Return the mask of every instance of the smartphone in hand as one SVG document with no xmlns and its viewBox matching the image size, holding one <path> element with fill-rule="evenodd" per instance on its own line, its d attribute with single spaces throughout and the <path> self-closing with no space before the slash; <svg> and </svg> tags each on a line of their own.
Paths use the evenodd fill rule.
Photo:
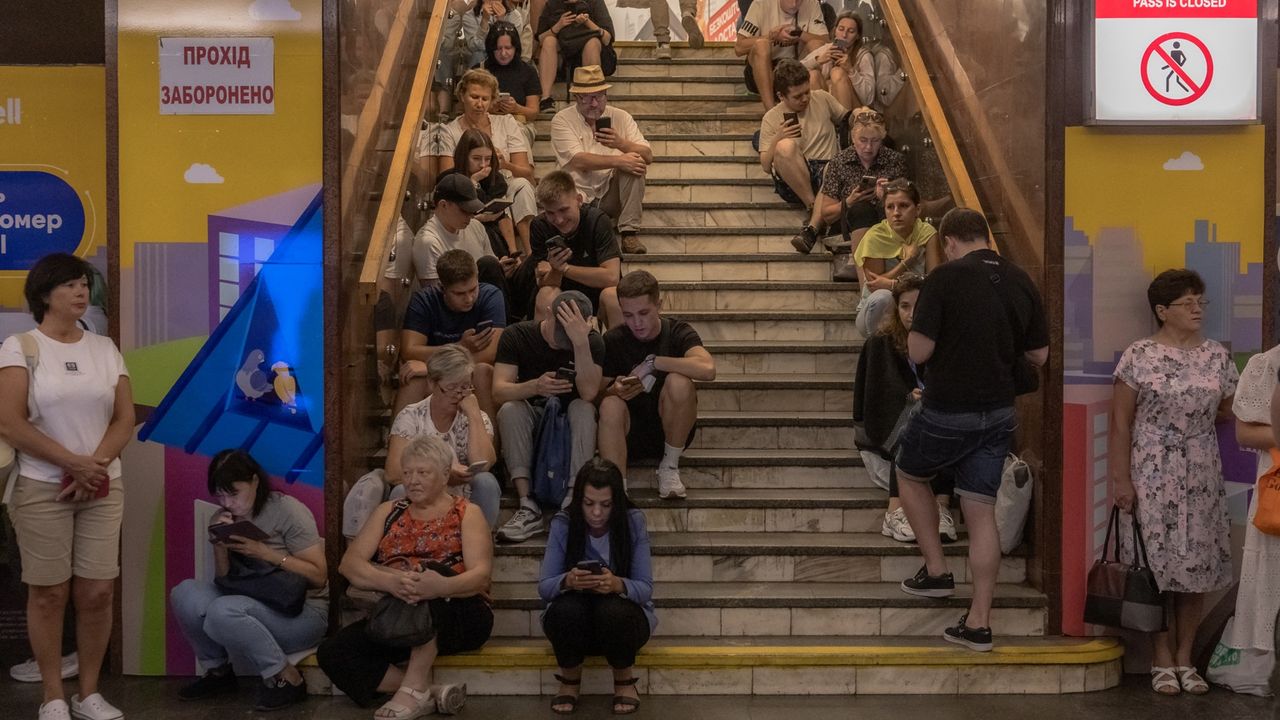
<svg viewBox="0 0 1280 720">
<path fill-rule="evenodd" d="M 487 471 L 490 465 L 488 461 L 483 461 L 474 462 L 468 465 L 468 472 L 473 475 Z"/>
<path fill-rule="evenodd" d="M 595 130 L 598 132 L 607 129 L 611 129 L 611 118 L 607 116 L 600 116 L 595 123 Z"/>
<path fill-rule="evenodd" d="M 109 478 L 104 478 L 99 482 L 97 491 L 88 499 L 103 499 L 109 494 L 110 488 L 110 482 Z M 64 474 L 61 483 L 61 488 L 64 490 L 71 486 L 74 482 L 73 476 L 69 474 Z"/>
<path fill-rule="evenodd" d="M 576 378 L 576 369 L 569 367 L 561 367 L 556 372 L 556 377 L 557 379 L 573 383 Z"/>
<path fill-rule="evenodd" d="M 798 113 L 792 112 L 784 112 L 783 114 L 784 124 L 799 124 Z"/>
<path fill-rule="evenodd" d="M 263 541 L 268 540 L 270 535 L 248 520 L 242 520 L 232 523 L 211 525 L 208 529 L 209 533 L 219 542 L 225 543 L 229 541 L 232 536 L 239 536 L 250 540 Z"/>
<path fill-rule="evenodd" d="M 578 562 L 574 567 L 579 570 L 583 570 L 594 575 L 599 575 L 603 574 L 603 564 L 598 560 L 585 560 Z"/>
</svg>

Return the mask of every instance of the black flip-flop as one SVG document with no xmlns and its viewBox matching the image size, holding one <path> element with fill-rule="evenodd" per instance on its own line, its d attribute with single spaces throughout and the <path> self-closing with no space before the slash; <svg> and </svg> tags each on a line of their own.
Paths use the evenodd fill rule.
<svg viewBox="0 0 1280 720">
<path fill-rule="evenodd" d="M 552 712 L 561 715 L 569 715 L 575 712 L 577 704 L 579 700 L 580 695 L 557 695 L 552 699 L 551 706 Z M 579 686 L 581 683 L 581 679 L 571 680 L 555 673 L 554 678 L 561 683 L 568 686 Z M 562 705 L 569 705 L 569 710 L 563 710 L 556 708 Z"/>
<path fill-rule="evenodd" d="M 635 713 L 638 709 L 640 705 L 639 699 L 616 694 L 612 698 L 612 711 L 614 715 L 627 715 Z M 634 677 L 624 681 L 614 681 L 615 688 L 621 686 L 633 686 L 638 682 L 638 678 Z M 617 709 L 621 704 L 625 709 L 621 710 Z"/>
</svg>

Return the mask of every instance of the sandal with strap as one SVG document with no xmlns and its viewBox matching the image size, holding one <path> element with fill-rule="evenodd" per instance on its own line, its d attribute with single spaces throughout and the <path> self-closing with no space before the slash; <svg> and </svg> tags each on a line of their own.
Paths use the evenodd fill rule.
<svg viewBox="0 0 1280 720">
<path fill-rule="evenodd" d="M 1156 693 L 1168 696 L 1178 695 L 1182 689 L 1177 676 L 1173 667 L 1166 667 L 1152 666 L 1150 671 L 1152 688 Z"/>
<path fill-rule="evenodd" d="M 1200 675 L 1195 667 L 1187 666 L 1179 666 L 1172 669 L 1177 675 L 1181 690 L 1193 695 L 1203 695 L 1209 692 L 1209 687 L 1204 678 Z"/>
<path fill-rule="evenodd" d="M 552 712 L 561 715 L 570 715 L 575 711 L 579 699 L 579 695 L 562 695 L 555 696 L 552 700 L 551 705 Z M 570 679 L 555 673 L 554 678 L 562 684 L 567 686 L 574 687 L 581 685 L 581 678 L 577 679 Z M 568 705 L 568 710 L 556 708 L 563 705 Z"/>
<path fill-rule="evenodd" d="M 436 709 L 435 699 L 429 691 L 416 690 L 407 686 L 402 686 L 397 690 L 397 694 L 404 693 L 414 700 L 414 705 L 410 707 L 394 701 L 394 697 L 377 710 L 374 715 L 375 720 L 415 720 L 433 714 Z"/>
<path fill-rule="evenodd" d="M 640 705 L 639 699 L 617 694 L 612 697 L 612 711 L 614 715 L 628 715 L 636 712 Z M 621 686 L 635 686 L 639 678 L 633 677 L 627 680 L 620 681 L 614 680 L 615 689 Z M 620 711 L 619 706 L 623 707 Z"/>
</svg>

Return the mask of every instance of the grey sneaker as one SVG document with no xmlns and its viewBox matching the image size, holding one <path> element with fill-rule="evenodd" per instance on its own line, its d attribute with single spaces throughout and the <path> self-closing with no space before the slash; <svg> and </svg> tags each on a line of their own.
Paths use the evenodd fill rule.
<svg viewBox="0 0 1280 720">
<path fill-rule="evenodd" d="M 658 492 L 660 499 L 685 499 L 687 495 L 686 489 L 681 480 L 678 468 L 671 468 L 659 467 L 656 472 L 658 483 Z"/>
<path fill-rule="evenodd" d="M 692 14 L 686 13 L 682 15 L 681 23 L 688 36 L 689 47 L 695 49 L 701 49 L 704 45 L 704 38 L 695 18 Z"/>
<path fill-rule="evenodd" d="M 882 525 L 881 534 L 900 542 L 911 543 L 916 541 L 915 535 L 908 521 L 904 510 L 900 507 L 893 511 L 886 512 Z"/>
<path fill-rule="evenodd" d="M 541 511 L 523 502 L 515 514 L 497 531 L 497 540 L 507 542 L 522 542 L 537 534 L 543 532 Z"/>
<path fill-rule="evenodd" d="M 655 57 L 661 60 L 670 60 L 672 57 L 672 52 L 669 43 L 665 42 L 658 42 L 656 46 Z"/>
<path fill-rule="evenodd" d="M 939 531 L 941 542 L 949 544 L 958 541 L 958 533 L 954 519 L 949 509 L 939 506 Z"/>
</svg>

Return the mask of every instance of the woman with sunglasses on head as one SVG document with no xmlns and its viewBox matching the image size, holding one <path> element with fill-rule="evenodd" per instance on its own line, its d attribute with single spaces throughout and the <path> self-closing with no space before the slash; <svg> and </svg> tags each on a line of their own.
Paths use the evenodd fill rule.
<svg viewBox="0 0 1280 720">
<path fill-rule="evenodd" d="M 403 450 L 413 439 L 423 436 L 439 436 L 448 443 L 454 454 L 446 487 L 451 494 L 468 498 L 479 507 L 491 529 L 497 524 L 501 487 L 490 470 L 496 461 L 493 425 L 488 415 L 480 409 L 473 387 L 474 366 L 470 353 L 458 344 L 442 346 L 432 354 L 427 369 L 428 395 L 424 400 L 409 404 L 396 415 L 391 427 L 385 472 L 388 482 L 399 485 L 402 481 L 400 458 Z"/>
<path fill-rule="evenodd" d="M 1227 510 L 1215 421 L 1228 417 L 1239 376 L 1227 349 L 1202 335 L 1205 284 L 1198 274 L 1186 268 L 1162 271 L 1150 284 L 1146 295 L 1158 328 L 1152 336 L 1135 341 L 1126 349 L 1116 367 L 1108 461 L 1116 505 L 1139 521 L 1143 542 L 1159 588 L 1172 597 L 1168 631 L 1150 634 L 1153 653 L 1150 684 L 1161 695 L 1204 694 L 1209 687 L 1193 665 L 1192 650 L 1206 594 L 1229 586 L 1233 581 Z"/>
</svg>

